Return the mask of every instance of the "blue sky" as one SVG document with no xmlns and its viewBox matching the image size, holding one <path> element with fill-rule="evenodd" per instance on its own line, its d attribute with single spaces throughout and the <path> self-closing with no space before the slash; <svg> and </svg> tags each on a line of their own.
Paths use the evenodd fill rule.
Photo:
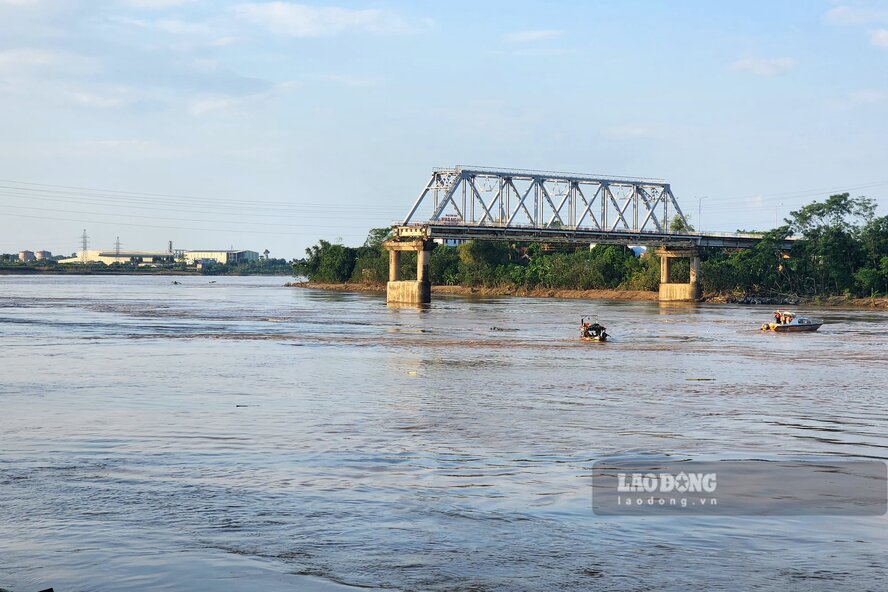
<svg viewBox="0 0 888 592">
<path fill-rule="evenodd" d="M 694 224 L 701 195 L 704 230 L 773 227 L 775 216 L 840 189 L 878 199 L 884 215 L 888 189 L 888 2 L 773 1 L 497 2 L 354 2 L 318 3 L 181 0 L 0 0 L 0 203 L 2 214 L 1 252 L 40 248 L 70 254 L 85 227 L 95 248 L 110 248 L 118 235 L 125 249 L 162 249 L 170 239 L 180 248 L 268 248 L 273 256 L 294 257 L 319 238 L 360 244 L 369 227 L 387 225 L 405 214 L 433 167 L 467 164 L 665 178 Z"/>
</svg>

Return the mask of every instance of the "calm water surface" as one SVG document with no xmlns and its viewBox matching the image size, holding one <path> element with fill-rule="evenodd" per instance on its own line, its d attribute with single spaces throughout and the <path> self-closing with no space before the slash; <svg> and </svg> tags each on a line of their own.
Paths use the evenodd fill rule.
<svg viewBox="0 0 888 592">
<path fill-rule="evenodd" d="M 885 312 L 817 310 L 828 323 L 814 335 L 773 335 L 755 330 L 771 311 L 763 307 L 543 300 L 438 298 L 428 310 L 388 308 L 380 297 L 282 288 L 283 278 L 180 278 L 181 286 L 164 277 L 4 277 L 0 286 L 0 589 L 26 590 L 343 590 L 355 586 L 393 590 L 888 590 L 888 519 L 833 517 L 753 518 L 698 517 L 602 518 L 591 513 L 591 463 L 606 456 L 694 459 L 832 457 L 882 459 L 888 458 L 888 341 Z M 595 312 L 615 337 L 609 344 L 584 344 L 575 339 L 579 316 Z"/>
</svg>

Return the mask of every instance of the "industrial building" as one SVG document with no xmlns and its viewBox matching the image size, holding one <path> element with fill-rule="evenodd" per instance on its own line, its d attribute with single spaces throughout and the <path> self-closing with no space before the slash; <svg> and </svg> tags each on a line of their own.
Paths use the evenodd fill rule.
<svg viewBox="0 0 888 592">
<path fill-rule="evenodd" d="M 35 261 L 35 252 L 28 250 L 19 251 L 18 257 L 20 261 L 24 262 L 28 262 Z"/>
<path fill-rule="evenodd" d="M 70 257 L 59 259 L 59 263 L 65 264 L 90 263 L 103 263 L 109 266 L 116 263 L 125 264 L 135 264 L 141 266 L 169 265 L 183 262 L 189 265 L 200 265 L 217 264 L 228 265 L 260 260 L 260 255 L 257 251 L 243 250 L 173 250 L 172 243 L 167 251 L 136 251 L 116 249 L 110 250 L 82 250 Z M 36 255 L 30 251 L 22 251 L 19 257 L 31 257 L 23 260 L 33 261 Z"/>
<path fill-rule="evenodd" d="M 220 264 L 235 264 L 259 260 L 260 256 L 258 252 L 247 250 L 191 250 L 183 252 L 187 264 L 205 264 L 213 262 Z"/>
<path fill-rule="evenodd" d="M 113 250 L 109 251 L 95 250 L 85 250 L 72 257 L 60 259 L 59 263 L 66 264 L 75 263 L 103 263 L 109 265 L 116 263 L 144 266 L 171 264 L 175 263 L 175 254 L 168 251 L 137 251 Z"/>
</svg>

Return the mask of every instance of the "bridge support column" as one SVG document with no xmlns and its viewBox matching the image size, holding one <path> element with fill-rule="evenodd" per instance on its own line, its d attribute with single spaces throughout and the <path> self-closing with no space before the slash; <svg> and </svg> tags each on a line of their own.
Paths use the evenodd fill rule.
<svg viewBox="0 0 888 592">
<path fill-rule="evenodd" d="M 390 259 L 389 280 L 387 284 L 386 297 L 388 303 L 409 304 L 423 304 L 431 302 L 431 287 L 429 269 L 431 251 L 435 246 L 435 242 L 427 240 L 401 241 L 392 240 L 385 242 L 384 247 L 390 252 Z M 400 255 L 402 251 L 413 251 L 417 253 L 417 271 L 416 280 L 400 280 Z"/>
<path fill-rule="evenodd" d="M 417 281 L 422 282 L 430 282 L 430 258 L 431 250 L 426 250 L 424 247 L 423 250 L 417 252 Z"/>
<path fill-rule="evenodd" d="M 656 253 L 661 257 L 661 276 L 659 288 L 659 301 L 696 301 L 700 299 L 700 290 L 698 281 L 700 276 L 700 264 L 699 249 L 677 249 L 659 248 Z M 689 283 L 676 283 L 671 280 L 672 260 L 678 258 L 684 258 L 689 260 L 690 266 Z"/>
<path fill-rule="evenodd" d="M 399 281 L 400 277 L 401 251 L 389 250 L 389 282 Z"/>
</svg>

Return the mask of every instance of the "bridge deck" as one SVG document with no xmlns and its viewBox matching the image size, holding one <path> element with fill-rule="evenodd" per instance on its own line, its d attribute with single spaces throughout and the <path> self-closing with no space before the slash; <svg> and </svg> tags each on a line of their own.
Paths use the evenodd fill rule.
<svg viewBox="0 0 888 592">
<path fill-rule="evenodd" d="M 762 239 L 759 235 L 732 233 L 667 233 L 654 231 L 604 230 L 562 227 L 552 228 L 541 228 L 529 226 L 464 225 L 440 223 L 430 223 L 396 227 L 398 237 L 409 238 L 464 240 L 497 240 L 515 242 L 542 242 L 555 244 L 586 245 L 593 243 L 630 245 L 646 245 L 679 248 L 712 247 L 721 248 L 750 248 Z M 788 250 L 795 239 L 785 240 L 782 247 Z"/>
</svg>

